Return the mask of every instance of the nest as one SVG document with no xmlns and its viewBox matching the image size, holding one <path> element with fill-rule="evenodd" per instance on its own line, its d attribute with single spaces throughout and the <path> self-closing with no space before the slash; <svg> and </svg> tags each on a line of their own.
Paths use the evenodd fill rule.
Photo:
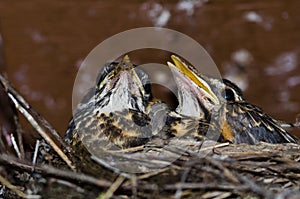
<svg viewBox="0 0 300 199">
<path fill-rule="evenodd" d="M 194 141 L 187 138 L 168 143 L 168 147 L 164 147 L 164 143 L 152 142 L 144 146 L 118 151 L 105 151 L 105 159 L 84 150 L 79 151 L 66 145 L 58 134 L 44 118 L 31 108 L 4 77 L 0 76 L 1 83 L 17 109 L 40 135 L 40 139 L 36 141 L 36 146 L 30 150 L 24 149 L 20 134 L 17 135 L 19 142 L 13 144 L 15 152 L 0 150 L 0 198 L 95 198 L 99 199 L 108 198 L 233 198 L 300 198 L 300 145 L 294 144 L 276 144 L 260 143 L 256 145 L 220 143 L 209 141 Z M 124 172 L 127 168 L 138 172 Z M 30 153 L 30 157 L 25 157 L 25 152 Z M 110 160 L 114 160 L 117 164 L 113 165 Z"/>
</svg>

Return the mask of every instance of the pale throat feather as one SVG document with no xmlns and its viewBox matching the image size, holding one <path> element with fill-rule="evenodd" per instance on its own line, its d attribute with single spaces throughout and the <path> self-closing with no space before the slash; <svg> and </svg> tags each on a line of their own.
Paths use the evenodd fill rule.
<svg viewBox="0 0 300 199">
<path fill-rule="evenodd" d="M 204 114 L 202 109 L 199 104 L 199 102 L 197 98 L 190 90 L 184 89 L 179 89 L 178 98 L 179 104 L 177 108 L 176 107 L 176 112 L 183 115 L 193 117 L 204 117 Z"/>
<path fill-rule="evenodd" d="M 126 71 L 124 71 L 119 74 L 119 79 L 115 82 L 108 82 L 109 85 L 106 85 L 106 89 L 104 90 L 110 90 L 110 95 L 106 96 L 107 100 L 103 100 L 102 105 L 98 106 L 100 107 L 94 110 L 102 113 L 126 110 L 131 109 L 140 111 L 144 112 L 145 110 L 142 99 L 140 89 L 136 84 L 134 79 L 130 78 L 130 72 Z M 99 94 L 98 98 L 100 99 L 104 99 L 105 97 Z M 103 92 L 104 94 L 108 92 Z"/>
</svg>

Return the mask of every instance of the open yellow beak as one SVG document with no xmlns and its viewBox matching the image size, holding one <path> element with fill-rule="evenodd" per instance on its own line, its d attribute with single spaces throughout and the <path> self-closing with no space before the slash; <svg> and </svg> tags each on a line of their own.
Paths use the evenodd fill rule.
<svg viewBox="0 0 300 199">
<path fill-rule="evenodd" d="M 217 102 L 218 104 L 219 100 L 216 96 L 212 91 L 209 85 L 198 75 L 193 71 L 178 57 L 174 55 L 171 56 L 171 57 L 174 63 L 168 62 L 167 63 L 169 67 L 175 67 L 182 73 L 198 86 L 200 88 L 204 90 L 212 99 L 216 104 Z"/>
</svg>

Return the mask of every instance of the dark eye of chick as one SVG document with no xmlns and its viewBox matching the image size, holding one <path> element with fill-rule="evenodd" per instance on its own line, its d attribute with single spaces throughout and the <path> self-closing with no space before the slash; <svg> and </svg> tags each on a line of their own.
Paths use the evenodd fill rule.
<svg viewBox="0 0 300 199">
<path fill-rule="evenodd" d="M 234 101 L 235 99 L 234 92 L 230 89 L 225 89 L 225 93 L 224 96 L 225 94 L 225 99 L 229 101 Z"/>
</svg>

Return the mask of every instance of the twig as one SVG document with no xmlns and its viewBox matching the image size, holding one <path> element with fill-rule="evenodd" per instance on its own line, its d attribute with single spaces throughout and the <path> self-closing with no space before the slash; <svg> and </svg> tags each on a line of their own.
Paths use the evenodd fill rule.
<svg viewBox="0 0 300 199">
<path fill-rule="evenodd" d="M 101 198 L 102 199 L 107 199 L 111 198 L 114 193 L 121 185 L 124 182 L 125 178 L 125 177 L 121 175 L 119 175 L 119 176 L 116 180 L 110 187 L 107 191 L 103 196 L 101 195 L 96 199 L 100 198 L 99 199 Z"/>
<path fill-rule="evenodd" d="M 220 161 L 216 161 L 215 159 L 208 157 L 210 158 L 206 158 L 207 162 L 208 160 L 209 162 L 220 170 L 222 171 L 222 175 L 231 181 L 235 183 L 239 183 L 239 181 L 235 175 L 226 167 L 221 164 L 224 163 Z"/>
<path fill-rule="evenodd" d="M 228 184 L 228 185 L 217 184 L 211 183 L 212 184 L 202 183 L 177 183 L 173 184 L 168 184 L 164 186 L 164 189 L 169 190 L 176 190 L 180 187 L 183 189 L 197 189 L 210 190 L 208 189 L 215 190 L 248 190 L 248 186 L 242 185 L 232 185 Z"/>
<path fill-rule="evenodd" d="M 38 173 L 46 175 L 50 175 L 67 179 L 78 180 L 76 181 L 84 182 L 95 185 L 99 187 L 107 187 L 111 186 L 111 183 L 105 180 L 100 180 L 91 176 L 71 171 L 68 171 L 55 168 L 51 166 L 45 165 L 39 165 L 33 166 L 31 163 L 29 163 L 23 162 L 11 156 L 9 156 L 5 154 L 0 154 L 0 162 L 3 164 L 9 165 L 22 170 L 31 172 L 34 166 L 34 170 L 37 174 Z"/>
<path fill-rule="evenodd" d="M 181 177 L 180 183 L 179 185 L 184 183 L 186 180 L 191 169 L 191 167 L 190 167 L 186 169 Z M 182 195 L 182 187 L 180 186 L 178 186 L 178 189 L 176 190 L 175 197 L 173 198 L 177 199 L 180 199 Z"/>
<path fill-rule="evenodd" d="M 138 182 L 137 177 L 134 173 L 131 178 L 132 188 L 132 195 L 134 199 L 138 198 L 137 197 L 137 188 Z"/>
<path fill-rule="evenodd" d="M 81 187 L 72 183 L 68 181 L 58 179 L 54 178 L 52 178 L 48 180 L 52 183 L 55 182 L 59 184 L 67 186 L 71 188 L 72 188 L 78 192 L 83 193 L 84 193 L 87 191 L 85 190 Z"/>
<path fill-rule="evenodd" d="M 75 167 L 69 159 L 65 154 L 57 145 L 46 133 L 32 116 L 28 113 L 26 109 L 23 108 L 12 94 L 8 93 L 8 95 L 15 105 L 16 108 L 24 115 L 27 120 L 36 130 L 45 140 L 57 153 L 66 163 L 72 170 L 75 170 Z"/>
<path fill-rule="evenodd" d="M 124 149 L 118 150 L 106 150 L 106 152 L 114 154 L 112 153 L 124 153 L 135 152 L 140 151 L 144 149 L 144 146 L 135 146 L 137 147 L 132 147 Z"/>
<path fill-rule="evenodd" d="M 17 145 L 17 144 L 13 135 L 12 133 L 11 135 L 11 141 L 14 149 L 19 159 L 20 158 L 21 160 L 21 154 L 18 146 Z"/>
<path fill-rule="evenodd" d="M 258 185 L 254 182 L 244 176 L 238 175 L 236 176 L 238 176 L 240 181 L 244 182 L 244 185 L 249 186 L 247 187 L 255 193 L 261 196 L 263 196 L 263 198 L 266 198 L 271 199 L 275 198 L 275 194 L 270 191 L 269 191 L 265 189 L 261 186 Z"/>
<path fill-rule="evenodd" d="M 16 126 L 16 130 L 18 141 L 20 151 L 21 155 L 21 159 L 24 159 L 25 155 L 24 145 L 23 144 L 22 129 L 21 129 L 19 121 L 18 122 L 18 117 L 16 116 L 14 116 L 14 122 Z"/>
<path fill-rule="evenodd" d="M 32 163 L 34 166 L 36 164 L 36 160 L 37 156 L 40 143 L 40 142 L 38 139 L 36 142 L 34 154 L 33 158 Z"/>
<path fill-rule="evenodd" d="M 166 171 L 170 169 L 167 167 L 165 168 L 159 169 L 155 171 L 144 174 L 137 177 L 137 179 L 142 180 L 142 179 L 146 179 L 153 176 L 157 175 Z"/>
<path fill-rule="evenodd" d="M 50 124 L 47 120 L 40 115 L 40 114 L 30 107 L 29 109 L 32 115 L 34 115 L 43 126 L 47 128 L 51 134 L 55 137 L 62 146 L 70 153 L 71 150 L 69 146 L 67 145 L 66 144 L 63 140 L 59 134 Z"/>
</svg>

